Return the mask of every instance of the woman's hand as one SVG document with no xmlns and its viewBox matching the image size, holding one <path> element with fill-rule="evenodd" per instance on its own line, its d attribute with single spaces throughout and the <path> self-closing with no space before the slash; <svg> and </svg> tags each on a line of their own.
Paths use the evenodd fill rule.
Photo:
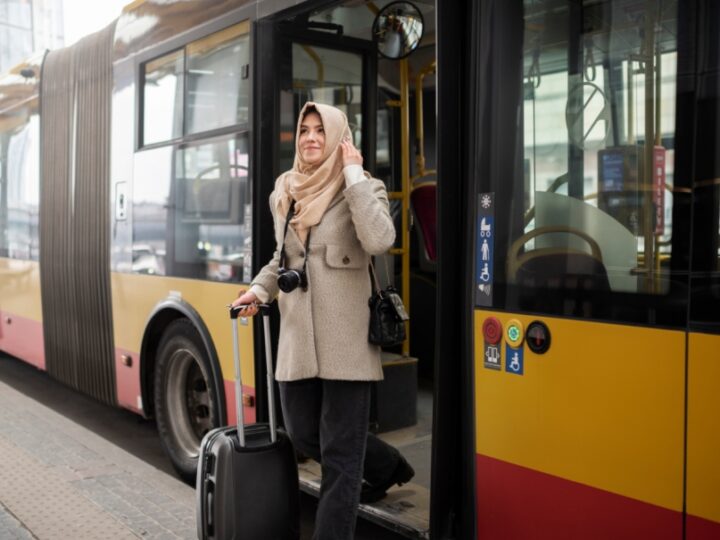
<svg viewBox="0 0 720 540">
<path fill-rule="evenodd" d="M 356 149 L 350 139 L 346 137 L 341 142 L 343 165 L 344 168 L 350 165 L 363 165 L 363 159 L 360 151 Z"/>
<path fill-rule="evenodd" d="M 245 317 L 253 316 L 257 314 L 259 310 L 257 306 L 258 300 L 257 296 L 253 292 L 247 291 L 241 289 L 238 294 L 238 298 L 232 302 L 231 306 L 234 308 L 240 305 L 245 305 L 247 306 L 242 308 L 238 311 L 240 316 Z"/>
</svg>

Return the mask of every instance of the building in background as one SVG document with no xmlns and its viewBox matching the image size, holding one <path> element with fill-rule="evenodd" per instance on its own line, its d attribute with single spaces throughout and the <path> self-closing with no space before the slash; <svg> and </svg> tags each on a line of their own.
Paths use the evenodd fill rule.
<svg viewBox="0 0 720 540">
<path fill-rule="evenodd" d="M 63 0 L 0 0 L 0 73 L 5 72 L 24 59 L 32 55 L 33 51 L 40 51 L 46 49 L 54 49 L 64 46 Z"/>
</svg>

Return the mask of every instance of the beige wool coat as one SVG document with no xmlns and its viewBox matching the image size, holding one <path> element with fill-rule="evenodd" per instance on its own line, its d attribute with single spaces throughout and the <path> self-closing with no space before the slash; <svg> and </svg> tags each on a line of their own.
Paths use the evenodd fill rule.
<svg viewBox="0 0 720 540">
<path fill-rule="evenodd" d="M 286 217 L 277 215 L 274 190 L 270 197 L 270 206 L 273 216 L 277 247 L 273 258 L 255 277 L 250 286 L 260 285 L 273 300 L 277 296 L 281 318 L 276 373 L 276 381 L 291 381 L 314 377 L 339 380 L 381 380 L 383 376 L 380 360 L 380 348 L 368 342 L 369 312 L 368 300 L 373 293 L 368 268 L 370 256 L 384 253 L 392 247 L 395 237 L 395 228 L 389 213 L 388 198 L 384 183 L 376 179 L 368 179 L 356 183 L 338 193 L 328 207 L 319 224 L 311 229 L 307 266 L 308 288 L 305 292 L 299 287 L 288 294 L 280 291 L 276 282 Z M 302 269 L 304 247 L 291 225 L 288 230 L 285 247 L 287 268 Z"/>
</svg>

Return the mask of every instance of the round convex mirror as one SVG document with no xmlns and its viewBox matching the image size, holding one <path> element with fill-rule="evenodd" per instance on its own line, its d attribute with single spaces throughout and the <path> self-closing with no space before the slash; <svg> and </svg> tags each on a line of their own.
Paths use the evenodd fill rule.
<svg viewBox="0 0 720 540">
<path fill-rule="evenodd" d="M 390 59 L 397 59 L 404 58 L 417 48 L 421 40 L 424 26 L 422 15 L 417 7 L 409 2 L 400 1 L 388 4 L 376 16 L 373 26 L 373 37 L 377 44 L 378 50 L 381 55 Z"/>
</svg>

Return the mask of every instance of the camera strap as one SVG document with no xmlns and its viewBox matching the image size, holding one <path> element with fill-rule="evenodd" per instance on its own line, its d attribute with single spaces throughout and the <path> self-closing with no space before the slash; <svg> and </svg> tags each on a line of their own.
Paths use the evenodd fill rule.
<svg viewBox="0 0 720 540">
<path fill-rule="evenodd" d="M 285 246 L 289 225 L 291 220 L 294 215 L 295 205 L 295 200 L 292 200 L 286 219 L 285 228 L 284 226 L 283 242 L 281 248 L 279 267 L 281 268 L 285 268 L 286 259 Z M 305 272 L 307 265 L 307 259 L 311 229 L 308 229 L 308 232 L 305 244 L 304 257 L 304 261 L 302 271 Z"/>
</svg>

